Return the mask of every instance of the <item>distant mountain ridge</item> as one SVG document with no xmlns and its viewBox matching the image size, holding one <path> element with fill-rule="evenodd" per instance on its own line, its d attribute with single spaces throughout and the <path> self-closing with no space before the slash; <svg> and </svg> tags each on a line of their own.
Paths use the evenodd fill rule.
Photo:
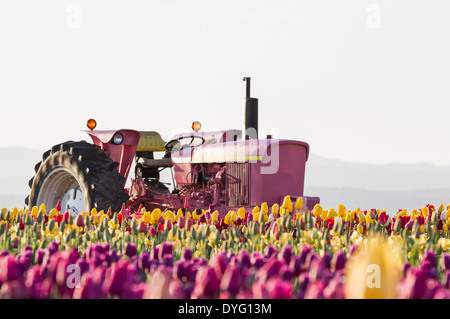
<svg viewBox="0 0 450 319">
<path fill-rule="evenodd" d="M 320 187 L 351 188 L 358 188 L 367 190 L 384 191 L 405 191 L 421 189 L 435 189 L 450 188 L 450 166 L 437 166 L 430 164 L 423 163 L 413 164 L 389 164 L 377 165 L 373 164 L 351 163 L 339 160 L 330 159 L 312 154 L 311 155 L 306 165 L 306 170 L 305 185 Z"/>
<path fill-rule="evenodd" d="M 450 203 L 450 166 L 436 166 L 429 164 L 391 164 L 379 165 L 347 162 L 323 157 L 311 153 L 306 166 L 305 189 L 305 196 L 320 196 L 322 205 L 326 208 L 335 207 L 340 203 L 344 204 L 348 209 L 353 209 L 359 206 L 362 209 L 379 208 L 394 212 L 401 207 L 409 210 L 422 207 L 429 203 L 435 205 Z M 22 208 L 24 204 L 24 199 L 29 193 L 28 181 L 35 175 L 34 167 L 42 158 L 43 151 L 15 147 L 13 148 L 0 148 L 0 207 L 10 208 L 15 207 Z"/>
</svg>

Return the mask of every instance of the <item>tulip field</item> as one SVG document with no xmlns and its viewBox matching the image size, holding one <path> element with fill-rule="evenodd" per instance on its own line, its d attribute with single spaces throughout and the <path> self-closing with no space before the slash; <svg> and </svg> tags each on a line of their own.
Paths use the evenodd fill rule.
<svg viewBox="0 0 450 319">
<path fill-rule="evenodd" d="M 282 205 L 269 206 L 264 203 L 250 211 L 241 208 L 222 217 L 211 206 L 209 210 L 148 211 L 141 209 L 134 214 L 123 206 L 121 212 L 97 211 L 83 212 L 75 217 L 57 207 L 53 208 L 42 206 L 30 209 L 2 208 L 0 215 L 0 298 L 39 299 L 67 298 L 80 299 L 94 298 L 159 299 L 312 299 L 375 298 L 391 299 L 450 298 L 450 206 L 426 206 L 410 211 L 403 209 L 393 212 L 376 209 L 365 211 L 359 209 L 349 210 L 342 206 L 326 209 L 317 204 L 311 212 L 304 208 L 301 198 L 294 204 L 287 195 Z"/>
</svg>

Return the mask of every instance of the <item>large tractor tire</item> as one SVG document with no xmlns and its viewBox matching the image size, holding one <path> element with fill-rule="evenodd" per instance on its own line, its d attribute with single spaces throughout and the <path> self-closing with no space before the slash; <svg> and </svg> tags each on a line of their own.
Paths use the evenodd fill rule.
<svg viewBox="0 0 450 319">
<path fill-rule="evenodd" d="M 48 209 L 55 208 L 60 199 L 62 212 L 68 211 L 75 216 L 84 211 L 89 212 L 92 208 L 107 211 L 110 206 L 113 212 L 119 211 L 123 205 L 129 198 L 124 189 L 125 178 L 120 175 L 117 169 L 118 163 L 113 161 L 99 146 L 82 141 L 77 142 L 70 141 L 54 146 L 43 154 L 42 161 L 36 164 L 35 169 L 36 175 L 28 182 L 31 189 L 30 195 L 25 200 L 25 204 L 30 208 L 44 204 Z"/>
</svg>

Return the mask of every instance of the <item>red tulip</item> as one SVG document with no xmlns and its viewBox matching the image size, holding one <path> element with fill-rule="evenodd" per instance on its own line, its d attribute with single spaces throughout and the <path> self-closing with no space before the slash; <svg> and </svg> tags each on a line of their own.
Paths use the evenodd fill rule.
<svg viewBox="0 0 450 319">
<path fill-rule="evenodd" d="M 164 230 L 164 225 L 163 224 L 159 222 L 157 228 L 157 232 L 163 232 Z"/>
<path fill-rule="evenodd" d="M 56 209 L 59 213 L 61 210 L 61 202 L 59 199 L 58 202 L 56 206 Z"/>
<path fill-rule="evenodd" d="M 138 228 L 139 232 L 143 233 L 147 233 L 148 229 L 147 224 L 145 222 L 141 221 L 138 226 Z"/>
<path fill-rule="evenodd" d="M 82 214 L 78 214 L 75 221 L 77 226 L 82 227 L 84 227 L 85 224 L 84 223 L 83 215 Z"/>
<path fill-rule="evenodd" d="M 382 211 L 384 212 L 381 212 L 378 218 L 378 220 L 382 225 L 387 226 L 387 225 L 389 222 L 389 217 L 386 213 L 386 212 Z"/>
<path fill-rule="evenodd" d="M 167 219 L 164 224 L 164 229 L 169 231 L 170 230 L 171 230 L 173 225 L 171 220 L 169 219 Z"/>
</svg>

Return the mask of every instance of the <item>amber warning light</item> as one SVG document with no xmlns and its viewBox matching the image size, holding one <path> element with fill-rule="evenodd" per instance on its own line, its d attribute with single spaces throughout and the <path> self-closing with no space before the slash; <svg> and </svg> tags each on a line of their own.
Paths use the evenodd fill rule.
<svg viewBox="0 0 450 319">
<path fill-rule="evenodd" d="M 95 129 L 95 128 L 97 124 L 95 119 L 89 119 L 87 122 L 87 127 L 91 130 Z"/>
<path fill-rule="evenodd" d="M 192 129 L 196 132 L 198 132 L 201 128 L 201 123 L 198 121 L 194 121 L 192 124 Z"/>
</svg>

